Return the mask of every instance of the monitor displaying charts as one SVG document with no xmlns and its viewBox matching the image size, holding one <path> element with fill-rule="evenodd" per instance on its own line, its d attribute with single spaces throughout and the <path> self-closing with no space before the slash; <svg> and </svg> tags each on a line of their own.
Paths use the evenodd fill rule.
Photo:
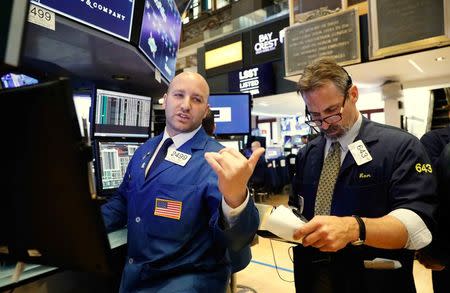
<svg viewBox="0 0 450 293">
<path fill-rule="evenodd" d="M 149 137 L 150 130 L 151 108 L 151 97 L 137 95 L 100 89 L 97 89 L 95 101 L 94 128 L 94 136 L 113 137 L 138 137 L 145 138 Z"/>
<path fill-rule="evenodd" d="M 105 195 L 105 193 L 111 193 L 118 188 L 122 181 L 128 165 L 135 152 L 142 143 L 143 142 L 119 141 L 99 141 L 96 146 L 96 160 L 98 160 L 97 165 L 97 188 L 100 195 Z"/>
</svg>

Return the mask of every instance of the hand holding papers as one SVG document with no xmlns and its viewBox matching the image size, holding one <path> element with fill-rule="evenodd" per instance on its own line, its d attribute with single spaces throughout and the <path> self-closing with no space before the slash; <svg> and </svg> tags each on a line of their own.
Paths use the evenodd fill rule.
<svg viewBox="0 0 450 293">
<path fill-rule="evenodd" d="M 261 222 L 260 230 L 266 230 L 289 242 L 301 243 L 301 239 L 299 240 L 294 240 L 293 235 L 295 230 L 296 230 L 306 223 L 303 221 L 294 214 L 291 209 L 287 208 L 284 206 L 280 205 L 272 211 L 270 215 Z"/>
</svg>

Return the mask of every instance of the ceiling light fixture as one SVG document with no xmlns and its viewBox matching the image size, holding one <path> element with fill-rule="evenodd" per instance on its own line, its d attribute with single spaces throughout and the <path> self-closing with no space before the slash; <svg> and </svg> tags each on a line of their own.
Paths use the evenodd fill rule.
<svg viewBox="0 0 450 293">
<path fill-rule="evenodd" d="M 418 70 L 419 72 L 424 73 L 423 69 L 412 60 L 410 59 L 408 59 L 408 62 Z"/>
<path fill-rule="evenodd" d="M 115 80 L 122 81 L 129 80 L 130 78 L 130 76 L 126 75 L 115 74 L 111 76 L 113 77 L 112 78 Z"/>
<path fill-rule="evenodd" d="M 435 58 L 435 61 L 440 62 L 445 60 L 446 58 L 444 56 L 440 56 L 440 57 Z"/>
</svg>

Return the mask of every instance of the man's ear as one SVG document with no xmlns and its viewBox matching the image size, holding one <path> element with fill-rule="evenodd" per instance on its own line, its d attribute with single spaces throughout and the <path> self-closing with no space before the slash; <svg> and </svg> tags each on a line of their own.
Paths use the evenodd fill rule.
<svg viewBox="0 0 450 293">
<path fill-rule="evenodd" d="M 202 119 L 205 119 L 207 115 L 210 110 L 210 105 L 208 104 L 206 108 L 206 110 Z"/>
<path fill-rule="evenodd" d="M 163 102 L 162 106 L 164 110 L 166 108 L 166 104 L 167 94 L 166 92 L 163 97 Z"/>
<path fill-rule="evenodd" d="M 353 86 L 349 89 L 349 93 L 350 99 L 354 105 L 357 102 L 358 98 L 358 90 L 356 86 L 357 85 L 351 85 Z"/>
</svg>

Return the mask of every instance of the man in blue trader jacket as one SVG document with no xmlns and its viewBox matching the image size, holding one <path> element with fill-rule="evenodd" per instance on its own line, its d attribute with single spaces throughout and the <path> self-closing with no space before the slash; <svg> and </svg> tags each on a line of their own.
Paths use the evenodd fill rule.
<svg viewBox="0 0 450 293">
<path fill-rule="evenodd" d="M 102 207 L 105 224 L 109 231 L 128 225 L 128 253 L 121 283 L 121 292 L 225 292 L 231 269 L 229 257 L 230 251 L 237 252 L 247 247 L 252 240 L 259 224 L 258 213 L 253 201 L 247 194 L 246 184 L 260 155 L 265 151 L 260 149 L 248 160 L 238 152 L 232 149 L 225 149 L 207 135 L 201 125 L 208 109 L 209 88 L 203 77 L 195 73 L 184 72 L 174 78 L 164 96 L 166 127 L 164 133 L 149 140 L 137 150 L 129 164 L 122 183 L 114 197 Z"/>
<path fill-rule="evenodd" d="M 321 135 L 308 144 L 297 157 L 296 175 L 293 181 L 293 191 L 289 205 L 298 206 L 303 201 L 303 215 L 310 221 L 295 231 L 294 238 L 302 240 L 302 244 L 294 248 L 294 271 L 297 292 L 416 292 L 412 273 L 414 252 L 430 243 L 434 220 L 432 216 L 436 208 L 435 191 L 436 186 L 430 161 L 418 139 L 408 133 L 396 128 L 372 122 L 362 116 L 357 109 L 358 91 L 347 72 L 330 59 L 323 59 L 308 65 L 298 83 L 298 87 L 311 115 L 308 125 L 320 128 Z"/>
</svg>

